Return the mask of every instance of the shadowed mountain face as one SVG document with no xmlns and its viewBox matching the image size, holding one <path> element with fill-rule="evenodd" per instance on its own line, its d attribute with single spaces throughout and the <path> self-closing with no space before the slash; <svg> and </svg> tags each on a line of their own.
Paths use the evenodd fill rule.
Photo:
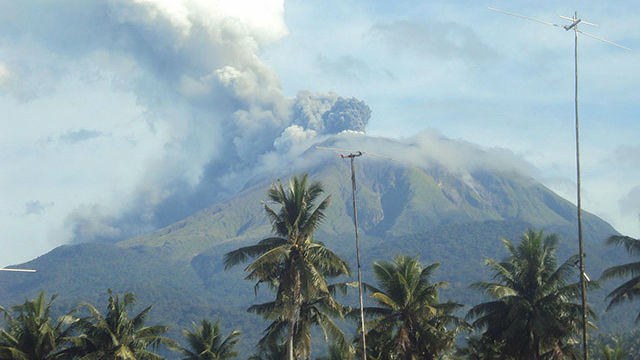
<svg viewBox="0 0 640 360">
<path fill-rule="evenodd" d="M 256 300 L 252 284 L 243 280 L 242 266 L 224 272 L 222 261 L 224 253 L 268 236 L 271 230 L 261 203 L 269 186 L 279 177 L 284 183 L 294 174 L 309 172 L 312 179 L 321 181 L 332 199 L 327 215 L 316 236 L 354 265 L 355 261 L 349 160 L 341 159 L 331 152 L 311 148 L 290 163 L 280 164 L 280 170 L 249 181 L 244 190 L 225 202 L 216 204 L 185 219 L 146 235 L 113 244 L 84 244 L 60 247 L 24 265 L 40 270 L 34 274 L 4 274 L 0 279 L 0 305 L 13 304 L 35 295 L 41 289 L 60 294 L 57 302 L 60 309 L 67 309 L 81 301 L 103 304 L 107 287 L 117 291 L 136 291 L 142 305 L 155 303 L 150 320 L 166 323 L 177 329 L 203 317 L 220 318 L 225 327 L 243 329 L 246 354 L 259 336 L 264 326 L 258 317 L 244 312 L 250 304 L 272 297 L 266 288 L 260 290 Z M 488 277 L 482 262 L 487 256 L 499 260 L 505 255 L 499 236 L 516 240 L 529 226 L 561 235 L 559 259 L 563 259 L 577 252 L 575 207 L 533 179 L 510 167 L 482 165 L 491 154 L 482 154 L 477 162 L 469 161 L 471 165 L 453 167 L 432 157 L 424 159 L 415 158 L 416 146 L 395 141 L 363 137 L 346 143 L 330 139 L 325 145 L 368 149 L 378 154 L 395 149 L 389 156 L 371 156 L 366 153 L 356 160 L 358 215 L 361 233 L 364 279 L 371 279 L 370 263 L 376 260 L 389 260 L 396 254 L 418 255 L 423 263 L 438 262 L 443 264 L 437 278 L 451 282 L 451 288 L 443 294 L 469 306 L 480 300 L 481 295 L 467 288 L 470 283 Z M 602 269 L 620 261 L 618 250 L 604 248 L 604 240 L 615 231 L 610 225 L 587 212 L 583 217 L 587 259 L 587 272 L 597 278 Z M 601 308 L 604 295 L 595 293 L 592 302 Z M 398 156 L 398 149 L 406 150 L 405 157 Z M 413 162 L 399 161 L 411 156 Z"/>
</svg>

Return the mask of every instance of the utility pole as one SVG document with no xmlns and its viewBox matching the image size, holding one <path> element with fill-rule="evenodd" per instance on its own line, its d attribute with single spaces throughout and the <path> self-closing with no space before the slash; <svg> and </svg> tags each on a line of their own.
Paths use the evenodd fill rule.
<svg viewBox="0 0 640 360">
<path fill-rule="evenodd" d="M 341 158 L 349 158 L 351 167 L 352 192 L 353 210 L 353 216 L 355 231 L 356 258 L 357 260 L 357 272 L 359 296 L 360 313 L 362 348 L 363 355 L 362 359 L 367 360 L 366 344 L 365 327 L 363 305 L 363 298 L 361 274 L 361 269 L 359 245 L 357 213 L 356 200 L 356 180 L 354 166 L 354 158 L 362 156 L 362 152 L 359 151 L 355 153 L 351 153 L 347 155 L 341 154 Z"/>
</svg>

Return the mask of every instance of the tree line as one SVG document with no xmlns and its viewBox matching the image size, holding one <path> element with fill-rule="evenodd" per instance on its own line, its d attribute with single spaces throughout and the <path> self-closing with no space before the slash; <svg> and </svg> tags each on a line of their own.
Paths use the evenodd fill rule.
<svg viewBox="0 0 640 360">
<path fill-rule="evenodd" d="M 339 319 L 359 320 L 360 310 L 338 303 L 337 294 L 345 294 L 354 283 L 342 280 L 351 275 L 350 267 L 343 259 L 313 237 L 314 232 L 323 220 L 330 201 L 319 182 L 312 182 L 306 174 L 291 179 L 287 187 L 278 180 L 268 191 L 264 209 L 272 225 L 272 235 L 253 245 L 240 248 L 224 255 L 225 269 L 245 262 L 246 279 L 255 282 L 255 290 L 264 285 L 274 293 L 274 301 L 252 305 L 247 311 L 260 315 L 269 323 L 249 360 L 310 360 L 312 356 L 312 329 L 317 328 L 328 344 L 327 355 L 316 360 L 355 359 L 396 360 L 432 359 L 505 360 L 579 359 L 581 354 L 579 337 L 582 319 L 579 282 L 571 281 L 578 276 L 577 255 L 560 262 L 555 255 L 559 237 L 530 229 L 524 233 L 518 244 L 502 239 L 508 255 L 503 261 L 484 260 L 493 275 L 491 280 L 473 283 L 471 287 L 484 293 L 488 301 L 472 306 L 464 317 L 459 315 L 463 305 L 452 301 L 440 301 L 439 292 L 448 284 L 432 280 L 439 263 L 423 265 L 416 257 L 398 255 L 391 261 L 373 262 L 375 284 L 363 284 L 373 305 L 364 308 L 366 323 L 366 354 L 362 353 L 361 336 L 349 338 L 339 326 Z M 191 330 L 182 330 L 186 347 L 166 337 L 167 326 L 143 326 L 151 305 L 135 316 L 129 316 L 128 311 L 135 301 L 133 293 L 113 294 L 109 289 L 107 309 L 103 316 L 92 304 L 81 303 L 77 308 L 55 320 L 51 319 L 50 310 L 54 295 L 48 302 L 43 291 L 37 298 L 8 309 L 0 308 L 4 316 L 4 327 L 0 329 L 0 360 L 9 359 L 29 360 L 85 359 L 162 360 L 156 350 L 161 346 L 177 353 L 185 360 L 212 360 L 236 358 L 240 331 L 222 334 L 219 323 L 204 319 Z M 625 282 L 608 294 L 610 308 L 640 295 L 640 261 L 611 267 L 604 272 L 601 279 L 624 278 Z M 595 352 L 603 359 L 636 359 L 640 354 L 638 336 L 620 339 L 610 337 L 597 339 Z M 611 236 L 606 243 L 623 246 L 632 257 L 640 254 L 640 240 L 624 236 Z M 595 328 L 596 314 L 588 308 L 589 326 Z M 463 345 L 456 347 L 456 339 L 462 334 L 468 335 Z M 588 281 L 590 289 L 597 287 L 597 281 Z"/>
</svg>

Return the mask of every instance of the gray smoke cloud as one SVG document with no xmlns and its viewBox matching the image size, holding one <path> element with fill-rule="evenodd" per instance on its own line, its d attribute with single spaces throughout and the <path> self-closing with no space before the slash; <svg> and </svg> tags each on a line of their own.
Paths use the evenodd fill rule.
<svg viewBox="0 0 640 360">
<path fill-rule="evenodd" d="M 335 93 L 323 94 L 313 94 L 307 91 L 299 92 L 293 106 L 293 112 L 292 119 L 293 123 L 308 129 L 313 130 L 319 134 L 337 134 L 343 131 L 348 130 L 364 132 L 367 124 L 371 116 L 371 110 L 366 103 L 355 98 L 345 98 L 337 96 Z"/>
<path fill-rule="evenodd" d="M 100 131 L 94 130 L 82 129 L 71 131 L 58 136 L 58 140 L 66 143 L 73 144 L 93 139 L 106 135 Z"/>
<path fill-rule="evenodd" d="M 210 1 L 166 2 L 158 0 L 110 0 L 86 2 L 52 1 L 0 2 L 0 90 L 25 102 L 55 90 L 58 82 L 72 69 L 80 68 L 87 79 L 108 75 L 115 90 L 134 93 L 139 106 L 144 108 L 150 133 L 159 133 L 159 128 L 168 129 L 161 155 L 143 164 L 144 172 L 129 193 L 112 196 L 115 204 L 84 204 L 67 215 L 66 225 L 72 236 L 72 242 L 121 240 L 165 226 L 237 193 L 252 178 L 277 173 L 300 165 L 300 155 L 313 144 L 334 138 L 379 149 L 380 143 L 371 143 L 363 135 L 371 115 L 371 109 L 360 99 L 341 97 L 334 93 L 318 94 L 302 91 L 294 99 L 284 96 L 277 74 L 260 60 L 260 50 L 286 36 L 288 31 L 284 23 L 284 4 L 282 0 L 246 2 Z M 429 163 L 417 152 L 428 151 L 439 153 L 448 146 L 450 159 L 439 159 L 463 167 L 467 164 L 458 144 L 417 138 L 408 144 L 385 143 L 391 153 L 405 154 L 407 146 L 415 148 L 415 161 Z M 61 134 L 57 140 L 72 144 L 104 136 L 100 131 L 81 129 Z M 35 213 L 44 210 L 34 202 L 28 210 Z M 2 51 L 13 46 L 25 47 L 19 52 Z M 19 39 L 32 39 L 26 45 Z M 478 149 L 471 147 L 466 151 L 472 153 Z"/>
<path fill-rule="evenodd" d="M 120 214 L 107 214 L 96 205 L 81 208 L 69 215 L 66 225 L 71 229 L 74 242 L 95 241 L 115 241 L 151 231 L 186 217 L 199 210 L 230 197 L 242 188 L 246 182 L 256 177 L 274 176 L 291 167 L 302 166 L 306 164 L 291 164 L 297 157 L 315 143 L 333 135 L 346 131 L 363 132 L 371 114 L 370 108 L 362 101 L 352 98 L 346 99 L 333 94 L 313 94 L 303 91 L 294 99 L 284 99 L 290 103 L 288 111 L 289 116 L 276 119 L 270 114 L 252 113 L 240 110 L 234 113 L 246 127 L 255 129 L 231 140 L 233 152 L 223 148 L 218 149 L 224 156 L 214 156 L 202 166 L 202 177 L 193 185 L 186 178 L 173 176 L 170 181 L 161 182 L 153 178 L 145 178 L 132 195 L 132 200 Z M 227 147 L 229 143 L 219 140 L 222 147 Z M 254 122 L 262 122 L 267 126 L 256 126 Z M 162 167 L 158 171 L 168 171 L 172 168 Z"/>
<path fill-rule="evenodd" d="M 325 112 L 322 116 L 325 133 L 334 134 L 347 130 L 364 132 L 369 119 L 371 115 L 371 110 L 365 103 L 354 98 L 346 99 L 342 98 L 338 98 L 329 111 Z"/>
<path fill-rule="evenodd" d="M 46 210 L 48 208 L 53 206 L 54 204 L 53 202 L 49 202 L 45 203 L 41 201 L 37 200 L 30 200 L 25 203 L 25 210 L 23 214 L 24 216 L 31 215 L 39 215 L 43 214 Z"/>
</svg>

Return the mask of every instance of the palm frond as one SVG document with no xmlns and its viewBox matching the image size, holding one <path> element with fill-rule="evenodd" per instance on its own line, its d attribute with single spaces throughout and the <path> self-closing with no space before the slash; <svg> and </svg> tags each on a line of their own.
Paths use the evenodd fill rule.
<svg viewBox="0 0 640 360">
<path fill-rule="evenodd" d="M 607 309 L 608 310 L 617 305 L 625 301 L 629 301 L 638 296 L 640 296 L 640 277 L 635 277 L 625 282 L 619 286 L 607 295 L 607 298 L 611 299 Z"/>
<path fill-rule="evenodd" d="M 254 258 L 263 254 L 276 247 L 281 246 L 287 243 L 286 239 L 278 237 L 270 237 L 260 241 L 255 245 L 243 247 L 227 253 L 224 257 L 224 261 L 225 269 L 228 269 L 238 264 L 246 262 L 251 258 Z"/>
<path fill-rule="evenodd" d="M 629 276 L 636 277 L 640 276 L 640 261 L 638 262 L 634 262 L 621 265 L 613 266 L 605 270 L 601 276 L 599 280 L 608 280 L 614 278 L 628 277 Z"/>
<path fill-rule="evenodd" d="M 629 255 L 634 256 L 640 255 L 640 239 L 635 239 L 628 236 L 623 236 L 615 235 L 608 238 L 606 242 L 607 245 L 622 245 L 628 253 Z"/>
<path fill-rule="evenodd" d="M 287 245 L 283 245 L 274 248 L 266 252 L 259 257 L 252 263 L 245 268 L 245 271 L 250 273 L 246 277 L 246 279 L 253 279 L 268 280 L 278 271 L 278 265 L 282 263 L 287 257 L 289 253 L 289 249 Z"/>
</svg>

